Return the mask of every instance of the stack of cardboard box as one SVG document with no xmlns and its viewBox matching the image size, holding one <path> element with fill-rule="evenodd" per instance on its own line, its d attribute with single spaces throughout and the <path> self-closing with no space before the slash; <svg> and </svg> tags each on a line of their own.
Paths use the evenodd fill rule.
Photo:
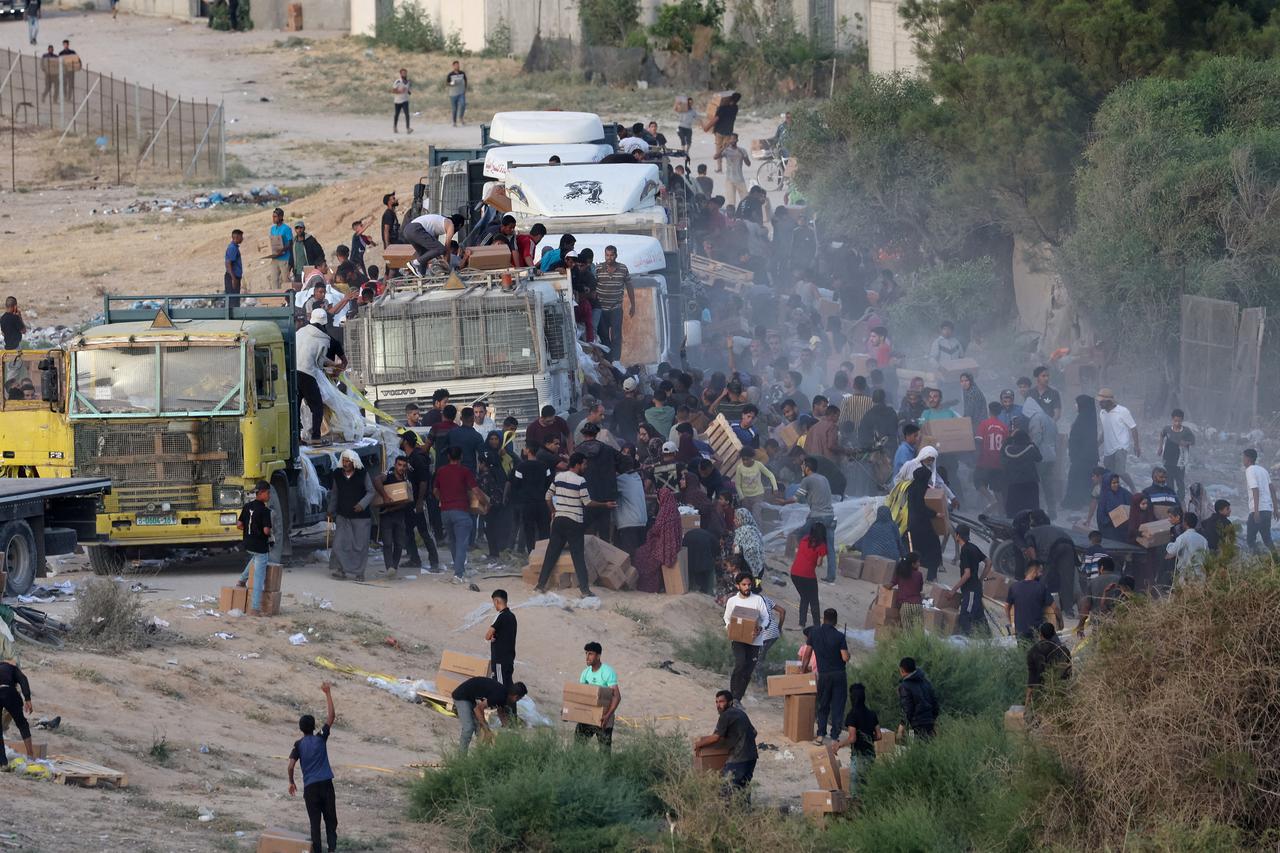
<svg viewBox="0 0 1280 853">
<path fill-rule="evenodd" d="M 776 676 L 770 676 L 767 680 L 767 691 L 769 696 L 784 698 L 784 734 L 791 742 L 802 742 L 812 740 L 815 735 L 817 679 L 816 673 L 793 673 Z"/>
<path fill-rule="evenodd" d="M 261 615 L 268 616 L 278 615 L 280 611 L 283 569 L 281 564 L 268 563 L 265 571 L 263 593 L 261 600 Z M 256 567 L 251 568 L 248 588 L 250 595 L 250 604 L 252 600 L 252 591 L 255 586 Z"/>
<path fill-rule="evenodd" d="M 562 552 L 547 582 L 547 589 L 572 589 L 578 586 L 577 578 L 570 553 L 567 546 Z M 522 573 L 523 580 L 531 586 L 536 586 L 538 581 L 549 540 L 538 540 L 529 556 L 528 562 Z M 598 574 L 589 558 L 586 562 L 589 583 L 596 583 Z"/>
<path fill-rule="evenodd" d="M 561 719 L 565 721 L 600 727 L 612 697 L 611 688 L 577 683 L 567 683 L 564 687 L 562 700 Z"/>
<path fill-rule="evenodd" d="M 860 554 L 855 554 L 851 552 L 845 552 L 838 555 L 838 566 L 839 574 L 843 577 L 854 579 L 861 579 L 863 570 L 863 560 Z"/>
<path fill-rule="evenodd" d="M 435 682 L 436 692 L 444 696 L 450 696 L 455 689 L 465 681 L 473 677 L 489 677 L 491 668 L 490 659 L 447 650 L 443 654 Z"/>
<path fill-rule="evenodd" d="M 874 629 L 878 639 L 890 634 L 901 624 L 900 613 L 895 590 L 880 586 L 877 590 L 877 597 L 870 606 L 864 624 L 864 629 Z"/>
<path fill-rule="evenodd" d="M 811 752 L 812 768 L 820 790 L 806 791 L 802 796 L 802 809 L 805 814 L 816 820 L 822 821 L 826 815 L 843 813 L 849 808 L 849 801 L 846 777 L 842 774 L 840 762 L 825 747 Z"/>
<path fill-rule="evenodd" d="M 629 554 L 595 535 L 589 535 L 584 538 L 584 550 L 589 572 L 594 571 L 596 576 L 593 582 L 604 589 L 617 590 L 634 589 L 638 574 L 631 564 Z"/>
<path fill-rule="evenodd" d="M 933 584 L 928 592 L 934 607 L 925 607 L 923 613 L 923 625 L 926 631 L 942 636 L 949 636 L 959 632 L 959 616 L 960 594 L 940 584 Z"/>
<path fill-rule="evenodd" d="M 881 585 L 891 583 L 896 562 L 888 558 L 877 556 L 866 556 L 862 558 L 861 575 L 862 580 Z"/>
<path fill-rule="evenodd" d="M 1137 542 L 1140 546 L 1148 548 L 1161 547 L 1168 544 L 1172 541 L 1172 524 L 1168 517 L 1139 525 Z"/>
<path fill-rule="evenodd" d="M 247 613 L 249 609 L 249 592 L 247 588 L 236 586 L 225 586 L 220 589 L 219 606 L 219 611 L 225 614 L 234 611 L 238 611 L 242 613 Z"/>
</svg>

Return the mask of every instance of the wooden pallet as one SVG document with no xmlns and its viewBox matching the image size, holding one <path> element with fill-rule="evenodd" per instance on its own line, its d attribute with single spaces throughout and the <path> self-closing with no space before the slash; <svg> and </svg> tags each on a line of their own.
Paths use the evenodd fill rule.
<svg viewBox="0 0 1280 853">
<path fill-rule="evenodd" d="M 426 690 L 420 690 L 416 692 L 419 697 L 442 707 L 446 710 L 456 712 L 456 707 L 454 701 L 450 695 Z"/>
<path fill-rule="evenodd" d="M 737 291 L 745 284 L 751 284 L 754 280 L 754 272 L 700 255 L 694 253 L 691 257 L 690 263 L 692 271 L 706 280 L 708 284 L 718 281 L 725 282 L 729 290 Z"/>
<path fill-rule="evenodd" d="M 732 479 L 737 468 L 743 444 L 723 414 L 719 414 L 707 427 L 704 434 L 707 442 L 712 447 L 714 454 L 720 465 L 720 472 L 726 477 Z"/>
<path fill-rule="evenodd" d="M 60 784 L 74 784 L 92 787 L 103 781 L 109 782 L 117 787 L 127 787 L 128 783 L 127 774 L 113 769 L 64 755 L 53 755 L 51 759 L 50 774 L 54 781 Z"/>
</svg>

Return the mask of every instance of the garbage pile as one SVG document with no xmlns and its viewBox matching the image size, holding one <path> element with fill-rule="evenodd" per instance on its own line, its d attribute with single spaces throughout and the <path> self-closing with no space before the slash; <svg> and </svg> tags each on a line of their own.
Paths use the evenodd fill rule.
<svg viewBox="0 0 1280 853">
<path fill-rule="evenodd" d="M 288 200 L 288 192 L 273 185 L 269 184 L 262 187 L 253 187 L 243 192 L 217 192 L 181 199 L 161 199 L 139 200 L 121 208 L 92 209 L 90 215 L 100 215 L 133 214 L 154 212 L 171 213 L 180 210 L 208 209 L 224 205 L 235 205 L 263 207 L 277 204 Z"/>
</svg>

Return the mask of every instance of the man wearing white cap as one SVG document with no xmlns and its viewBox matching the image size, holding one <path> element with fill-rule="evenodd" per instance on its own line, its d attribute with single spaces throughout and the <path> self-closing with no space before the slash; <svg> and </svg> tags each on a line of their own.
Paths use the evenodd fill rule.
<svg viewBox="0 0 1280 853">
<path fill-rule="evenodd" d="M 1117 404 L 1112 389 L 1102 387 L 1096 396 L 1099 406 L 1099 441 L 1103 467 L 1122 478 L 1130 490 L 1134 490 L 1134 482 L 1127 472 L 1127 460 L 1130 453 L 1136 456 L 1141 456 L 1139 435 L 1134 418 L 1127 408 Z"/>
<path fill-rule="evenodd" d="M 644 411 L 650 403 L 639 392 L 639 381 L 635 376 L 629 376 L 622 382 L 623 396 L 613 407 L 612 416 L 613 432 L 623 442 L 636 443 L 639 426 L 644 418 Z"/>
<path fill-rule="evenodd" d="M 330 361 L 330 354 L 336 343 L 325 330 L 328 320 L 328 312 L 323 308 L 314 308 L 310 315 L 310 323 L 299 330 L 296 337 L 296 351 L 297 381 L 299 397 L 299 423 L 301 423 L 301 405 L 304 400 L 310 412 L 310 432 L 303 437 L 304 444 L 324 445 L 330 442 L 321 440 L 321 425 L 324 409 L 319 381 L 328 381 L 323 372 Z"/>
</svg>

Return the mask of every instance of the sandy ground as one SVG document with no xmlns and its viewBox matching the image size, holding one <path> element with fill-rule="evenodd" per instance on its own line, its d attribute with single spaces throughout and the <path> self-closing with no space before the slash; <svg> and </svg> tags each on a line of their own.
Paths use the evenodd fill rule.
<svg viewBox="0 0 1280 853">
<path fill-rule="evenodd" d="M 91 790 L 0 776 L 0 787 L 6 788 L 7 827 L 23 850 L 247 850 L 261 827 L 274 824 L 303 831 L 307 823 L 301 802 L 287 797 L 285 767 L 300 712 L 323 713 L 322 679 L 333 679 L 338 720 L 330 748 L 337 778 L 340 820 L 346 850 L 411 850 L 456 848 L 432 829 L 407 820 L 407 785 L 420 770 L 409 765 L 434 763 L 456 742 L 457 722 L 423 705 L 412 705 L 366 684 L 363 678 L 330 672 L 317 664 L 317 658 L 400 677 L 433 679 L 443 649 L 486 655 L 485 620 L 464 629 L 495 588 L 507 587 L 520 625 L 516 677 L 527 682 L 539 711 L 555 720 L 561 685 L 582 670 L 581 644 L 594 639 L 604 644 L 606 660 L 618 670 L 624 694 L 618 738 L 645 724 L 692 734 L 708 732 L 714 723 L 713 691 L 727 685 L 727 673 L 704 672 L 675 659 L 676 675 L 656 666 L 674 658 L 668 638 L 719 625 L 721 608 L 702 594 L 675 597 L 601 591 L 601 609 L 520 606 L 532 593 L 518 577 L 476 577 L 480 593 L 427 576 L 382 580 L 380 559 L 372 559 L 369 584 L 334 581 L 307 547 L 285 574 L 283 613 L 268 619 L 204 614 L 217 602 L 199 602 L 233 580 L 238 560 L 230 555 L 129 577 L 149 587 L 143 596 L 147 613 L 168 621 L 181 638 L 139 651 L 111 655 L 73 648 L 55 652 L 25 646 L 21 657 L 35 693 L 35 717 L 62 715 L 62 727 L 46 736 L 50 752 L 75 756 L 128 773 L 129 788 Z M 807 744 L 788 744 L 781 735 L 782 702 L 753 687 L 744 702 L 764 742 L 780 748 L 763 754 L 757 777 L 760 803 L 798 804 L 800 792 L 812 786 Z M 835 587 L 822 587 L 822 602 L 857 621 L 874 593 L 869 583 L 841 579 Z M 82 557 L 67 557 L 58 564 L 54 581 L 91 579 Z M 792 588 L 769 585 L 770 592 L 788 611 L 792 627 L 797 604 Z M 162 739 L 172 756 L 162 764 L 148 754 Z M 47 611 L 69 620 L 74 603 L 47 605 Z M 799 631 L 785 630 L 783 644 L 798 648 Z M 305 632 L 309 643 L 292 647 L 287 637 Z M 201 807 L 216 814 L 209 824 L 197 820 Z"/>
</svg>

